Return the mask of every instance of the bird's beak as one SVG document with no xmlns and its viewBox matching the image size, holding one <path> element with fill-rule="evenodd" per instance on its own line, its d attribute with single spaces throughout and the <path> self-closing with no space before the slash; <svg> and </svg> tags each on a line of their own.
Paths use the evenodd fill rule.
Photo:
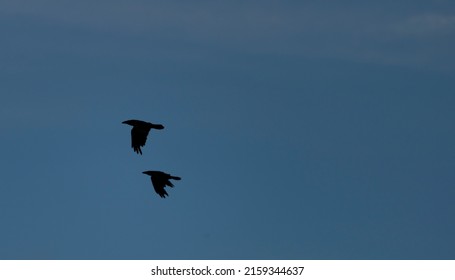
<svg viewBox="0 0 455 280">
<path fill-rule="evenodd" d="M 123 121 L 122 124 L 126 124 L 126 121 Z"/>
</svg>

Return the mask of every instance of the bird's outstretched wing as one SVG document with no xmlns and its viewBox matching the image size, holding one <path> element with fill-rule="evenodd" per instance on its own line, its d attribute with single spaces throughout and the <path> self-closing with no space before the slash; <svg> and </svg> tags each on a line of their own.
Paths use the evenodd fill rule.
<svg viewBox="0 0 455 280">
<path fill-rule="evenodd" d="M 165 186 L 168 185 L 171 187 L 173 187 L 172 183 L 169 182 L 170 181 L 160 176 L 152 176 L 151 179 L 155 191 L 160 197 L 164 198 L 169 195 L 168 194 L 165 189 Z"/>
<path fill-rule="evenodd" d="M 135 152 L 142 155 L 141 147 L 145 145 L 149 131 L 150 131 L 150 127 L 140 126 L 134 126 L 131 130 L 131 145 Z"/>
</svg>

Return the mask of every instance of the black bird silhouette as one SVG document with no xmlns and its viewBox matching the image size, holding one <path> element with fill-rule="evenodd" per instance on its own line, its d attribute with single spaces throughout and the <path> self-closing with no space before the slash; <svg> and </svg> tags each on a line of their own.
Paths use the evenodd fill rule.
<svg viewBox="0 0 455 280">
<path fill-rule="evenodd" d="M 128 120 L 121 123 L 126 124 L 133 126 L 131 130 L 131 145 L 135 152 L 142 155 L 142 151 L 141 148 L 145 145 L 147 138 L 149 132 L 151 128 L 158 129 L 160 130 L 164 128 L 164 126 L 160 124 L 153 124 L 149 122 L 146 122 L 138 120 Z"/>
<path fill-rule="evenodd" d="M 174 186 L 172 182 L 170 182 L 170 179 L 177 180 L 181 180 L 181 178 L 176 176 L 173 176 L 169 174 L 159 171 L 145 171 L 141 173 L 151 176 L 151 180 L 155 191 L 160 197 L 164 198 L 169 195 L 168 194 L 164 188 L 165 188 L 165 186 L 173 187 Z"/>
</svg>

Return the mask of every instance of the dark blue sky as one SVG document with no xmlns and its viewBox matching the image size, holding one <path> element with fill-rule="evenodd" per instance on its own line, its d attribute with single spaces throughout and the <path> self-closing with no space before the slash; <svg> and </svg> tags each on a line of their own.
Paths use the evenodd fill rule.
<svg viewBox="0 0 455 280">
<path fill-rule="evenodd" d="M 43 1 L 7 0 L 0 2 L 0 115 L 0 143 L 1 165 L 0 188 L 0 259 L 454 259 L 455 170 L 455 4 L 451 1 L 342 1 L 179 1 Z M 133 117 L 165 125 L 163 131 L 152 131 L 141 157 L 130 148 L 129 127 L 120 123 Z M 182 177 L 164 200 L 154 192 L 145 170 L 162 170 Z"/>
</svg>

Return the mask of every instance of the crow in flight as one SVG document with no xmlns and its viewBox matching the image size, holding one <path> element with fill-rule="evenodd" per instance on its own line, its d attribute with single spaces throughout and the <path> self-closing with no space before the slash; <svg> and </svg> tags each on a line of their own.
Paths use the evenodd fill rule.
<svg viewBox="0 0 455 280">
<path fill-rule="evenodd" d="M 158 129 L 160 130 L 164 128 L 164 126 L 160 124 L 153 124 L 151 123 L 138 120 L 128 120 L 121 123 L 126 124 L 133 126 L 131 130 L 131 145 L 135 152 L 142 155 L 141 147 L 145 145 L 147 138 L 149 132 L 151 128 Z"/>
<path fill-rule="evenodd" d="M 159 171 L 145 171 L 141 173 L 151 176 L 151 180 L 155 191 L 160 197 L 164 198 L 169 195 L 168 194 L 164 188 L 165 188 L 165 186 L 173 187 L 174 186 L 172 182 L 170 182 L 170 179 L 179 180 L 181 180 L 181 178 L 176 176 L 173 176 L 169 174 Z"/>
</svg>

